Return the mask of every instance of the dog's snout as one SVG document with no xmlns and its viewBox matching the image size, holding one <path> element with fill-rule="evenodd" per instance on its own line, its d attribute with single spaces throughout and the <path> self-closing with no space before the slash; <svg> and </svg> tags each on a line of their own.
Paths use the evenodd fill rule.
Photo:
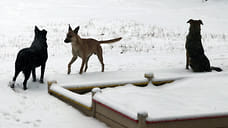
<svg viewBox="0 0 228 128">
<path fill-rule="evenodd" d="M 65 39 L 64 41 L 65 43 L 69 43 L 71 41 L 69 39 Z"/>
</svg>

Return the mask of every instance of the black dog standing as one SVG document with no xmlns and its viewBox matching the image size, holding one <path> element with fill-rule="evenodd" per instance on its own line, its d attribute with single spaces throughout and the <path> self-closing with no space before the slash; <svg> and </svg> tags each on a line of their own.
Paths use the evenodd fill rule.
<svg viewBox="0 0 228 128">
<path fill-rule="evenodd" d="M 194 72 L 209 72 L 213 70 L 215 70 L 219 72 L 223 70 L 222 69 L 218 67 L 213 67 L 211 66 L 209 61 L 207 57 L 204 53 L 204 49 L 202 45 L 201 38 L 201 25 L 203 25 L 203 22 L 200 20 L 194 20 L 190 19 L 187 23 L 191 24 L 190 25 L 189 32 L 186 38 L 186 42 L 185 46 L 186 50 L 186 69 L 188 69 L 189 64 L 190 66 Z"/>
<path fill-rule="evenodd" d="M 47 42 L 46 34 L 47 36 L 47 31 L 45 30 L 40 31 L 38 27 L 36 25 L 35 28 L 35 36 L 34 40 L 29 48 L 25 48 L 19 51 L 19 52 L 17 55 L 16 61 L 15 64 L 15 74 L 13 78 L 13 83 L 10 85 L 12 89 L 14 86 L 16 79 L 18 75 L 22 70 L 23 73 L 25 78 L 23 84 L 23 89 L 26 90 L 27 88 L 26 83 L 27 85 L 27 81 L 29 78 L 32 71 L 33 82 L 34 81 L 36 81 L 36 73 L 35 68 L 41 66 L 41 71 L 40 82 L 43 83 L 43 79 L 44 75 L 46 62 L 48 57 L 47 44 L 46 40 Z"/>
</svg>

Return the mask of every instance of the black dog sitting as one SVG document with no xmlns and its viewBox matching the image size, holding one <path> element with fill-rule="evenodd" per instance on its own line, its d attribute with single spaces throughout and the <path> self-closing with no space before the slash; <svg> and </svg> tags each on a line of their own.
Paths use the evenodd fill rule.
<svg viewBox="0 0 228 128">
<path fill-rule="evenodd" d="M 203 25 L 203 22 L 200 20 L 194 20 L 190 19 L 187 23 L 190 23 L 190 27 L 188 35 L 187 35 L 185 47 L 186 49 L 186 69 L 188 69 L 189 64 L 190 66 L 194 72 L 209 72 L 213 70 L 215 70 L 219 72 L 223 70 L 222 69 L 218 67 L 214 67 L 210 66 L 210 63 L 208 59 L 204 53 L 204 51 L 201 40 L 201 25 Z"/>
<path fill-rule="evenodd" d="M 15 64 L 15 74 L 13 78 L 13 83 L 10 85 L 12 89 L 13 88 L 17 77 L 20 72 L 22 71 L 25 77 L 23 84 L 23 89 L 26 90 L 27 88 L 26 83 L 27 85 L 27 81 L 29 78 L 32 71 L 33 81 L 36 81 L 36 75 L 35 68 L 41 66 L 41 71 L 40 82 L 43 83 L 43 79 L 44 75 L 46 62 L 48 57 L 47 44 L 46 39 L 47 41 L 46 34 L 47 36 L 47 31 L 45 30 L 40 31 L 36 25 L 35 27 L 35 36 L 34 40 L 29 48 L 25 48 L 19 51 L 19 52 L 17 55 L 16 61 Z"/>
</svg>

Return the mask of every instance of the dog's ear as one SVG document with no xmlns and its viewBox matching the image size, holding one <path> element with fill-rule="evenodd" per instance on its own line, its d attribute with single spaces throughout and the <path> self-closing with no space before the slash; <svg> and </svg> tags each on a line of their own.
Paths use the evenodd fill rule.
<svg viewBox="0 0 228 128">
<path fill-rule="evenodd" d="M 191 19 L 187 21 L 187 23 L 191 23 L 195 20 Z"/>
<path fill-rule="evenodd" d="M 44 29 L 43 28 L 42 33 L 46 36 L 47 35 L 47 31 Z"/>
<path fill-rule="evenodd" d="M 199 22 L 202 26 L 203 24 L 202 20 L 199 20 Z"/>
<path fill-rule="evenodd" d="M 69 26 L 68 31 L 73 31 L 69 23 Z"/>
<path fill-rule="evenodd" d="M 40 31 L 39 29 L 36 25 L 35 27 L 35 33 L 41 32 Z"/>
<path fill-rule="evenodd" d="M 75 34 L 79 34 L 78 33 L 80 26 L 79 26 L 75 28 L 74 31 Z"/>
</svg>

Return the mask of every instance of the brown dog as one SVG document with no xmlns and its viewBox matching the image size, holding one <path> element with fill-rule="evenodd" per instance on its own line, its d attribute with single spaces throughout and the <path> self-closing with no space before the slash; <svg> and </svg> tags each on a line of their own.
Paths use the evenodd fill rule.
<svg viewBox="0 0 228 128">
<path fill-rule="evenodd" d="M 102 66 L 102 70 L 100 71 L 104 72 L 104 66 L 102 52 L 102 48 L 100 44 L 107 43 L 113 43 L 118 41 L 122 39 L 121 37 L 119 38 L 114 39 L 110 40 L 102 41 L 98 41 L 94 39 L 86 39 L 80 38 L 79 34 L 78 36 L 79 26 L 73 30 L 72 29 L 70 25 L 69 26 L 68 32 L 64 41 L 66 43 L 70 43 L 71 41 L 72 47 L 72 52 L 73 56 L 71 60 L 68 65 L 68 73 L 69 75 L 71 71 L 71 67 L 72 63 L 74 63 L 78 56 L 81 58 L 82 58 L 82 62 L 80 70 L 80 72 L 78 73 L 82 74 L 85 63 L 86 65 L 84 71 L 85 73 L 88 67 L 88 61 L 90 57 L 92 54 L 96 54 L 97 55 L 100 62 Z"/>
</svg>

